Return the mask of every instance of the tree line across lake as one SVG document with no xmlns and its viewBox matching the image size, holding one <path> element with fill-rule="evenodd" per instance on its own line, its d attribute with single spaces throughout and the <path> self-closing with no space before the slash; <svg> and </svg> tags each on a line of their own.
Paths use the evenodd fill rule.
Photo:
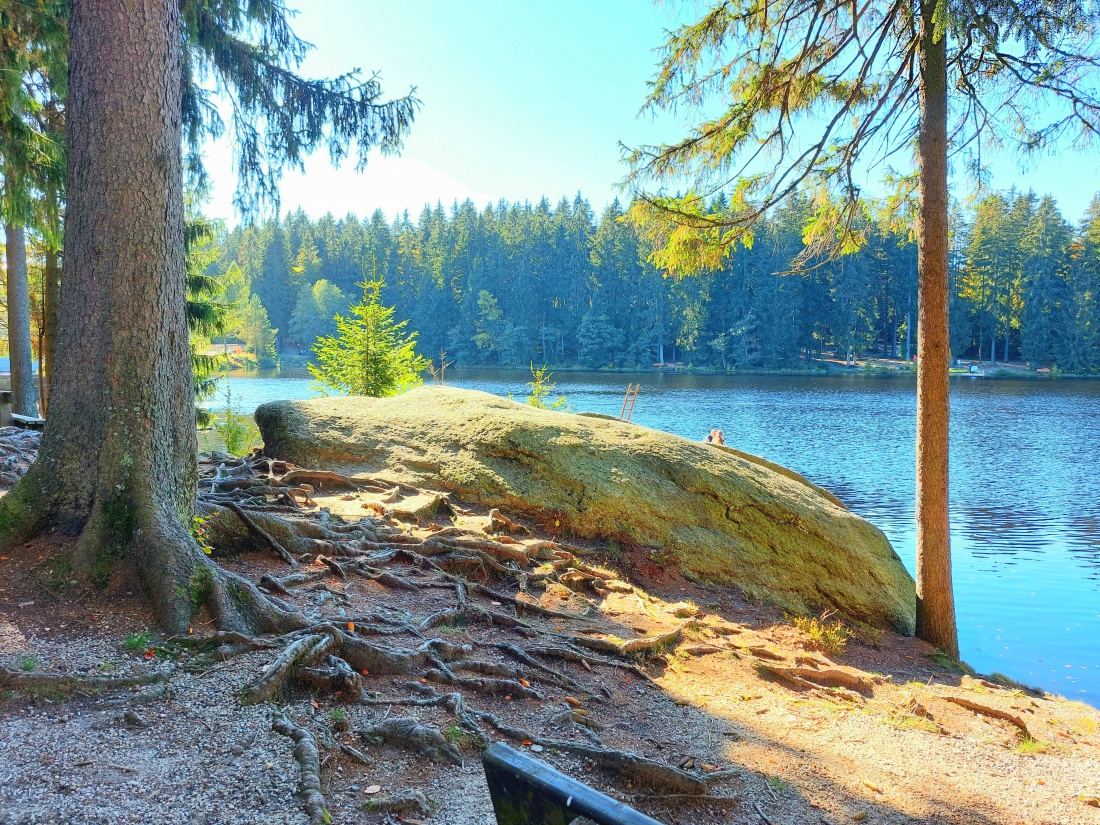
<svg viewBox="0 0 1100 825">
<path fill-rule="evenodd" d="M 479 211 L 472 202 L 424 209 L 414 223 L 407 213 L 390 222 L 377 210 L 368 220 L 327 215 L 313 222 L 300 210 L 281 220 L 223 230 L 207 241 L 208 273 L 216 279 L 216 300 L 230 304 L 225 333 L 240 338 L 262 367 L 273 366 L 280 352 L 309 348 L 317 337 L 335 332 L 334 316 L 362 297 L 362 282 L 385 281 L 380 298 L 419 334 L 419 352 L 468 365 L 526 366 L 531 362 L 590 367 L 643 367 L 662 361 L 719 369 L 792 369 L 831 350 L 842 360 L 874 356 L 903 359 L 916 351 L 917 286 L 916 247 L 908 232 L 867 220 L 862 248 L 854 254 L 805 262 L 801 271 L 790 271 L 804 249 L 803 231 L 815 208 L 809 199 L 793 199 L 767 218 L 750 248 L 738 248 L 719 269 L 686 279 L 668 278 L 648 260 L 652 246 L 615 201 L 598 216 L 579 194 L 571 202 L 497 203 Z M 952 241 L 951 343 L 954 356 L 995 363 L 1014 360 L 1076 374 L 1100 371 L 1100 196 L 1076 227 L 1066 220 L 1051 197 L 1007 191 L 988 195 L 969 210 L 956 209 Z"/>
</svg>

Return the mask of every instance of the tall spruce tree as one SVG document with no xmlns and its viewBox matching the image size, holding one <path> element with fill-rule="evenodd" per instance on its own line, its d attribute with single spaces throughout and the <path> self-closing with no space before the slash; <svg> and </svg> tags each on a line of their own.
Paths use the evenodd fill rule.
<svg viewBox="0 0 1100 825">
<path fill-rule="evenodd" d="M 202 0 L 72 0 L 69 30 L 68 171 L 65 259 L 68 275 L 62 285 L 58 348 L 50 415 L 36 464 L 0 502 L 0 529 L 4 545 L 18 559 L 28 555 L 21 544 L 48 527 L 79 535 L 73 554 L 74 568 L 102 582 L 114 565 L 127 564 L 138 576 L 164 628 L 185 631 L 196 608 L 187 587 L 197 577 L 208 584 L 201 599 L 221 627 L 242 630 L 286 627 L 299 622 L 247 582 L 212 564 L 189 533 L 196 493 L 196 433 L 185 307 L 183 139 L 194 147 L 203 135 L 224 127 L 201 80 L 213 77 L 232 99 L 241 170 L 239 202 L 246 209 L 275 196 L 279 170 L 322 144 L 339 160 L 354 143 L 363 162 L 371 147 L 396 148 L 409 126 L 417 103 L 410 98 L 384 102 L 377 81 L 348 76 L 332 81 L 307 81 L 295 74 L 307 47 L 294 36 L 281 0 L 256 0 L 247 4 Z"/>
<path fill-rule="evenodd" d="M 698 126 L 680 142 L 632 151 L 632 181 L 642 196 L 638 217 L 667 223 L 666 242 L 656 258 L 664 268 L 684 274 L 715 267 L 737 244 L 751 244 L 754 226 L 780 201 L 803 189 L 829 194 L 805 229 L 811 250 L 830 246 L 848 252 L 861 243 L 854 219 L 860 214 L 859 186 L 867 169 L 887 163 L 916 142 L 916 173 L 907 179 L 917 192 L 919 254 L 917 468 L 917 634 L 957 658 L 958 650 L 951 577 L 948 496 L 949 239 L 948 158 L 950 146 L 978 145 L 991 134 L 1029 150 L 1047 147 L 1069 130 L 1100 134 L 1100 98 L 1095 69 L 1100 59 L 1095 6 L 1085 2 L 1033 3 L 1008 0 L 977 4 L 967 0 L 878 0 L 839 4 L 814 0 L 723 0 L 711 3 L 698 20 L 670 34 L 648 104 L 652 109 L 708 108 Z M 711 209 L 715 192 L 729 196 L 724 209 Z M 661 186 L 681 187 L 690 183 L 688 194 L 670 195 Z M 715 98 L 725 110 L 713 113 Z"/>
</svg>

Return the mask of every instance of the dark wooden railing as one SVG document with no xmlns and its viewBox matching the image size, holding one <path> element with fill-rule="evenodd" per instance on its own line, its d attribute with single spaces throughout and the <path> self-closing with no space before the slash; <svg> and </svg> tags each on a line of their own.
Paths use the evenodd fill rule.
<svg viewBox="0 0 1100 825">
<path fill-rule="evenodd" d="M 557 771 L 545 763 L 498 742 L 490 747 L 483 755 L 485 773 L 498 825 L 568 825 L 579 818 L 603 825 L 662 825 L 659 822 Z"/>
</svg>

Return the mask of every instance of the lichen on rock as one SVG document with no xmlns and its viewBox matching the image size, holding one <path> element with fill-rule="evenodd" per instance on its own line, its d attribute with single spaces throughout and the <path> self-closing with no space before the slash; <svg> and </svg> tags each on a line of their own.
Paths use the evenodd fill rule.
<svg viewBox="0 0 1100 825">
<path fill-rule="evenodd" d="M 830 609 L 850 619 L 911 634 L 914 627 L 914 582 L 881 530 L 849 511 L 833 496 L 785 467 L 737 450 L 698 443 L 646 427 L 607 419 L 542 410 L 489 394 L 441 386 L 428 386 L 388 399 L 347 397 L 263 404 L 256 412 L 268 455 L 308 467 L 381 475 L 398 482 L 445 489 L 468 501 L 501 508 L 537 522 L 553 532 L 650 548 L 656 557 L 688 578 L 738 586 L 750 595 L 800 613 Z"/>
</svg>

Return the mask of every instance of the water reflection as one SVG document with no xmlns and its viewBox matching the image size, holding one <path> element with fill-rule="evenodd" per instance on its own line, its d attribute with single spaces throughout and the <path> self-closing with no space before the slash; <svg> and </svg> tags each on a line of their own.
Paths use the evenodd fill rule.
<svg viewBox="0 0 1100 825">
<path fill-rule="evenodd" d="M 961 643 L 967 660 L 981 671 L 1000 671 L 1069 695 L 1100 701 L 1100 477 L 1094 457 L 1100 455 L 1100 382 L 1017 382 L 962 379 L 952 385 L 951 518 Z M 912 571 L 914 564 L 914 475 L 915 383 L 910 379 L 870 379 L 861 377 L 707 376 L 661 374 L 643 376 L 634 421 L 699 441 L 714 427 L 724 429 L 728 444 L 787 465 L 834 492 L 848 507 L 882 528 Z M 618 415 L 627 383 L 640 377 L 561 372 L 553 377 L 573 409 Z M 310 379 L 232 379 L 234 404 L 249 412 L 261 401 L 312 395 Z M 520 399 L 527 394 L 526 373 L 456 372 L 453 384 Z M 1074 664 L 1072 679 L 1063 665 Z"/>
</svg>

